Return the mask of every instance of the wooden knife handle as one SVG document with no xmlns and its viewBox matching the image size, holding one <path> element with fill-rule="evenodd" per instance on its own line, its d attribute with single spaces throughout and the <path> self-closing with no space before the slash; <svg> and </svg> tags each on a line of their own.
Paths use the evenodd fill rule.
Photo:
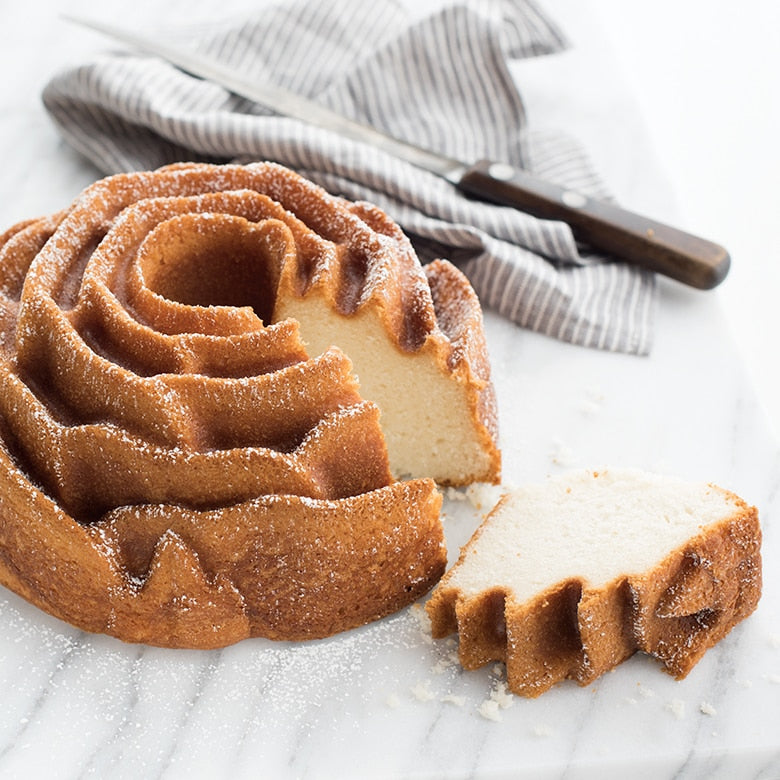
<svg viewBox="0 0 780 780">
<path fill-rule="evenodd" d="M 466 171 L 459 179 L 457 186 L 464 193 L 497 203 L 517 208 L 540 218 L 565 221 L 570 226 L 575 237 L 595 249 L 612 254 L 630 263 L 659 273 L 698 289 L 713 289 L 726 277 L 730 264 L 729 254 L 722 246 L 615 206 L 536 178 L 521 169 L 507 164 L 480 161 Z"/>
</svg>

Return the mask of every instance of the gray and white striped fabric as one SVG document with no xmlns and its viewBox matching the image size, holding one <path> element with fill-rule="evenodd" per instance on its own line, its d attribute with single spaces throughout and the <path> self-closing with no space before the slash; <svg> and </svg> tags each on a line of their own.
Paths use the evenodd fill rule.
<svg viewBox="0 0 780 780">
<path fill-rule="evenodd" d="M 483 304 L 520 325 L 575 344 L 644 355 L 651 349 L 654 275 L 578 248 L 566 224 L 539 220 L 513 209 L 466 199 L 450 183 L 374 149 L 267 111 L 209 82 L 195 79 L 153 57 L 113 53 L 54 77 L 44 90 L 43 102 L 67 141 L 106 173 L 152 168 L 178 160 L 272 160 L 285 164 L 337 194 L 372 201 L 393 216 L 411 238 L 424 262 L 438 255 L 452 260 L 468 275 Z M 338 0 L 328 3 L 306 0 L 273 6 L 240 21 L 198 30 L 170 30 L 167 34 L 255 79 L 273 81 L 401 138 L 467 161 L 486 158 L 523 165 L 537 174 L 597 197 L 610 197 L 580 148 L 569 138 L 528 129 L 523 104 L 508 69 L 509 60 L 552 53 L 566 45 L 558 29 L 529 0 L 502 0 L 444 7 L 424 17 L 412 16 L 394 0 Z"/>
</svg>

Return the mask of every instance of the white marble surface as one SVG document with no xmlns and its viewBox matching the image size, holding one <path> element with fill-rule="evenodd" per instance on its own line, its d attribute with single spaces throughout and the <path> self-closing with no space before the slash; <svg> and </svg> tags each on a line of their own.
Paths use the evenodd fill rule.
<svg viewBox="0 0 780 780">
<path fill-rule="evenodd" d="M 648 359 L 581 350 L 524 332 L 488 313 L 487 326 L 500 405 L 506 481 L 517 484 L 569 466 L 630 465 L 719 482 L 758 506 L 764 525 L 765 590 L 759 609 L 701 661 L 685 681 L 673 681 L 650 659 L 637 656 L 586 689 L 565 683 L 535 701 L 513 698 L 490 720 L 479 709 L 501 682 L 494 669 L 465 673 L 450 662 L 451 642 L 430 642 L 413 608 L 363 629 L 317 643 L 290 645 L 251 640 L 219 652 L 181 652 L 126 645 L 105 637 L 86 635 L 43 614 L 5 590 L 0 598 L 0 778 L 62 777 L 175 778 L 307 777 L 750 778 L 780 778 L 780 583 L 777 569 L 780 450 L 733 339 L 723 294 L 702 294 L 665 282 L 660 291 L 655 348 Z M 0 223 L 57 210 L 96 176 L 94 171 L 61 144 L 39 105 L 39 90 L 53 71 L 105 45 L 98 37 L 69 28 L 56 18 L 59 10 L 88 11 L 88 1 L 33 0 L 0 8 L 6 41 L 0 51 L 0 140 L 4 172 L 0 182 Z M 566 126 L 584 138 L 615 191 L 634 206 L 673 218 L 673 199 L 647 143 L 649 134 L 604 49 L 594 18 L 576 0 L 549 0 L 578 47 L 555 61 L 528 63 L 518 70 L 535 121 Z M 446 529 L 453 556 L 482 514 L 466 502 L 448 503 Z M 156 3 L 140 0 L 134 4 L 104 3 L 99 7 L 106 16 L 151 15 Z M 770 253 L 777 242 L 767 233 L 758 237 Z M 188 4 L 176 1 L 165 7 L 181 12 Z"/>
</svg>

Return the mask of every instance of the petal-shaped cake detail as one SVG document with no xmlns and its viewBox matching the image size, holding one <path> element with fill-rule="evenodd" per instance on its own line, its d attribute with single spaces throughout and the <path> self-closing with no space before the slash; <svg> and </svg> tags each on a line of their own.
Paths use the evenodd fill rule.
<svg viewBox="0 0 780 780">
<path fill-rule="evenodd" d="M 126 639 L 170 646 L 212 647 L 259 635 L 282 639 L 324 636 L 388 614 L 422 595 L 442 574 L 445 558 L 435 479 L 448 484 L 499 480 L 496 415 L 479 304 L 463 275 L 443 260 L 424 270 L 399 227 L 375 207 L 339 199 L 277 164 L 242 165 L 187 164 L 110 177 L 87 188 L 64 212 L 19 224 L 0 236 L 0 582 L 73 625 Z"/>
</svg>

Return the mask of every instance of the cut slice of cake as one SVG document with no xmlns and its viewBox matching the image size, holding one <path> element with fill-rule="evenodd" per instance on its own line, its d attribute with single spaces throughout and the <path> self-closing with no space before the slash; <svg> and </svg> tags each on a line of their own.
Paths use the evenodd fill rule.
<svg viewBox="0 0 780 780">
<path fill-rule="evenodd" d="M 639 650 L 655 656 L 677 679 L 686 676 L 702 655 L 756 608 L 761 592 L 760 528 L 757 510 L 723 488 L 632 470 L 607 470 L 570 474 L 506 493 L 463 549 L 457 562 L 440 582 L 426 606 L 436 639 L 458 631 L 460 662 L 469 670 L 497 660 L 506 662 L 509 690 L 533 698 L 567 677 L 585 686 Z"/>
</svg>

